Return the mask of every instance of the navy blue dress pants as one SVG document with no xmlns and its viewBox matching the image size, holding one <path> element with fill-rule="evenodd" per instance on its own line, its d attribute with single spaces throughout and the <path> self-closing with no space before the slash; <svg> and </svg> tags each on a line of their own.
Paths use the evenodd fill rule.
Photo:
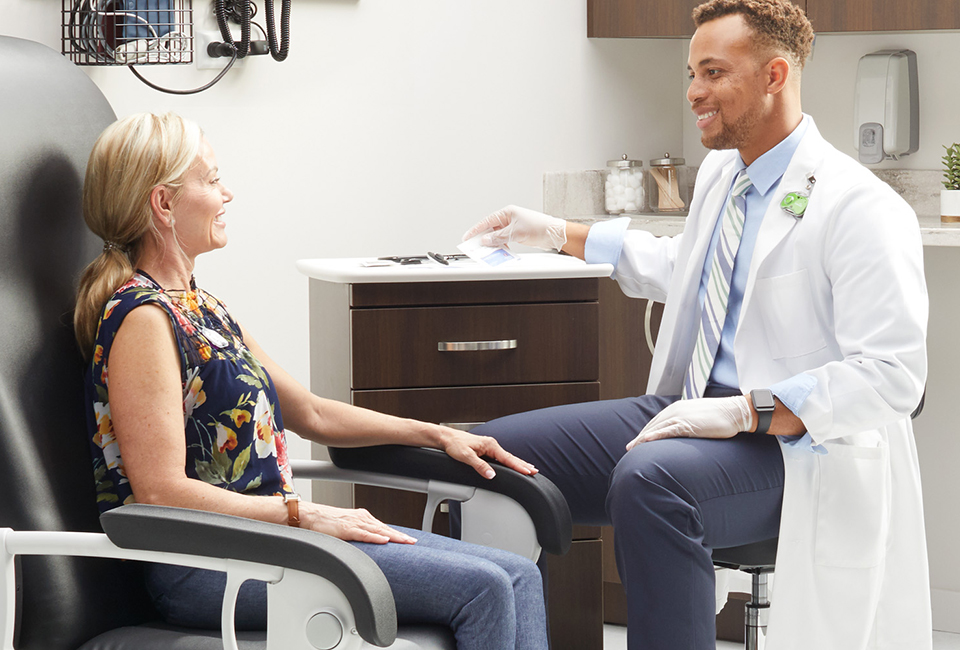
<svg viewBox="0 0 960 650">
<path fill-rule="evenodd" d="M 711 549 L 740 545 L 778 536 L 784 473 L 781 451 L 775 436 L 743 433 L 726 440 L 679 438 L 643 443 L 626 452 L 625 447 L 656 414 L 678 397 L 648 396 L 561 406 L 499 418 L 473 430 L 477 434 L 495 437 L 505 449 L 533 464 L 564 493 L 576 524 L 613 525 L 618 571 L 628 598 L 628 650 L 715 650 L 715 576 L 711 558 Z"/>
</svg>

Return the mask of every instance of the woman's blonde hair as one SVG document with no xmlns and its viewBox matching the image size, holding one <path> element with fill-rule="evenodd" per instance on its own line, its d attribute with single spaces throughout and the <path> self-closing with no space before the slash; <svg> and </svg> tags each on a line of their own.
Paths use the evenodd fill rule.
<svg viewBox="0 0 960 650">
<path fill-rule="evenodd" d="M 159 185 L 170 187 L 177 198 L 184 177 L 200 156 L 203 133 L 198 125 L 170 112 L 162 115 L 147 113 L 135 114 L 109 125 L 95 143 L 88 162 L 83 191 L 83 212 L 85 221 L 90 230 L 105 241 L 104 251 L 84 269 L 80 281 L 74 321 L 76 337 L 85 358 L 92 356 L 100 316 L 107 301 L 117 289 L 132 277 L 147 235 L 162 240 L 153 219 L 150 199 L 153 189 Z"/>
</svg>

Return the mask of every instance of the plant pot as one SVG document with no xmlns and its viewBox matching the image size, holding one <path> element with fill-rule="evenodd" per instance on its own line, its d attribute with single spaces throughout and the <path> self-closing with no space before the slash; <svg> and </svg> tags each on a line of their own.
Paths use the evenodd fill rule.
<svg viewBox="0 0 960 650">
<path fill-rule="evenodd" d="M 940 192 L 941 216 L 941 222 L 946 223 L 960 223 L 960 190 L 949 190 L 945 189 Z"/>
</svg>

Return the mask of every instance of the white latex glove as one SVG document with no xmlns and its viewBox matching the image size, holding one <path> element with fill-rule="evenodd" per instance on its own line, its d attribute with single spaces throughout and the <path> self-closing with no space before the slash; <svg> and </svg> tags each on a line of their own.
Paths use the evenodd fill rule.
<svg viewBox="0 0 960 650">
<path fill-rule="evenodd" d="M 498 247 L 515 243 L 548 250 L 560 250 L 566 242 L 566 221 L 535 211 L 513 205 L 509 205 L 483 219 L 464 234 L 463 241 L 470 239 L 489 229 L 495 231 L 484 236 L 481 241 L 485 246 Z"/>
<path fill-rule="evenodd" d="M 731 396 L 733 397 L 680 400 L 669 405 L 652 419 L 648 423 L 636 438 L 626 446 L 627 451 L 640 443 L 667 438 L 680 437 L 711 438 L 730 438 L 741 432 L 750 430 L 753 426 L 753 412 L 746 396 Z"/>
</svg>

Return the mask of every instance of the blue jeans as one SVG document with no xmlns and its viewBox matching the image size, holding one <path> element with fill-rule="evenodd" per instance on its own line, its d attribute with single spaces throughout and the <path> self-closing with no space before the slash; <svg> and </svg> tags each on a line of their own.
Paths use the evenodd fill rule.
<svg viewBox="0 0 960 650">
<path fill-rule="evenodd" d="M 715 576 L 711 558 L 712 548 L 730 547 L 771 538 L 778 535 L 784 475 L 782 455 L 775 436 L 742 433 L 724 441 L 680 438 L 641 444 L 626 452 L 625 447 L 654 416 L 678 397 L 643 396 L 634 398 L 567 405 L 504 417 L 474 429 L 475 434 L 495 437 L 504 448 L 538 467 L 542 474 L 554 482 L 567 499 L 575 523 L 613 526 L 617 568 L 627 595 L 629 650 L 715 650 Z"/>
<path fill-rule="evenodd" d="M 394 594 L 399 624 L 431 624 L 448 626 L 455 634 L 458 650 L 547 650 L 547 636 L 542 583 L 539 571 L 534 563 L 516 554 L 471 544 L 421 531 L 396 527 L 418 539 L 415 545 L 352 543 L 374 560 L 384 573 Z M 224 573 L 170 565 L 148 564 L 147 585 L 157 609 L 168 623 L 189 627 L 218 629 L 226 578 Z M 237 629 L 266 629 L 266 584 L 258 581 L 248 581 L 240 590 L 236 611 Z"/>
</svg>

